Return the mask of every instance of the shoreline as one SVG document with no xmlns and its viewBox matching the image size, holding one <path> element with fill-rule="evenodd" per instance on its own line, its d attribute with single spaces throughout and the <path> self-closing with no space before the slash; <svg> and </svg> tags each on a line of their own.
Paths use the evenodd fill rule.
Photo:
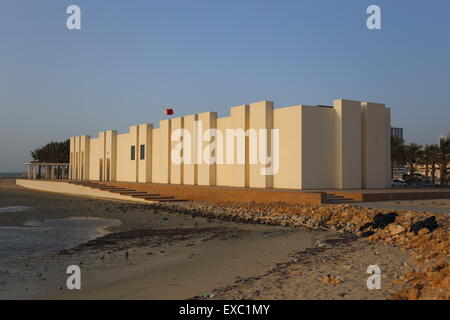
<svg viewBox="0 0 450 320">
<path fill-rule="evenodd" d="M 441 229 L 417 236 L 409 234 L 405 228 L 429 214 L 402 211 L 394 225 L 404 225 L 405 231 L 400 234 L 392 235 L 390 229 L 374 230 L 374 235 L 368 238 L 361 238 L 360 227 L 371 220 L 376 213 L 387 211 L 361 208 L 345 205 L 333 206 L 289 205 L 284 203 L 262 204 L 221 204 L 200 202 L 137 204 L 65 196 L 27 190 L 18 188 L 23 192 L 63 200 L 69 205 L 72 201 L 84 204 L 79 207 L 93 215 L 118 216 L 120 211 L 123 225 L 111 228 L 111 236 L 132 230 L 136 231 L 143 221 L 161 216 L 173 221 L 165 224 L 164 228 L 172 229 L 183 221 L 178 227 L 201 231 L 201 226 L 230 227 L 222 232 L 233 234 L 236 238 L 222 240 L 215 238 L 204 241 L 205 233 L 194 233 L 180 240 L 171 233 L 172 245 L 160 242 L 157 250 L 151 249 L 153 260 L 147 259 L 148 244 L 141 246 L 127 239 L 131 245 L 108 254 L 115 246 L 100 248 L 96 254 L 83 249 L 81 255 L 73 254 L 70 259 L 86 258 L 89 268 L 95 269 L 101 265 L 117 272 L 109 277 L 104 277 L 89 289 L 75 294 L 66 290 L 52 291 L 46 296 L 61 299 L 131 298 L 144 299 L 149 298 L 158 299 L 158 294 L 145 285 L 160 285 L 164 282 L 154 280 L 156 274 L 161 274 L 163 265 L 179 279 L 174 281 L 166 277 L 167 285 L 159 297 L 182 299 L 196 298 L 247 299 L 379 299 L 397 298 L 407 299 L 448 297 L 448 288 L 435 281 L 429 281 L 424 277 L 437 263 L 442 265 L 434 271 L 439 275 L 446 272 L 448 265 L 443 265 L 439 254 L 429 258 L 425 266 L 417 257 L 423 248 L 413 243 L 422 241 L 444 245 L 446 240 L 439 238 L 449 227 L 447 214 L 437 217 Z M 248 271 L 247 275 L 223 278 L 219 274 L 206 279 L 197 274 L 206 286 L 199 285 L 205 293 L 192 294 L 183 284 L 197 285 L 195 276 L 185 276 L 177 269 L 177 265 L 187 265 L 192 273 L 201 263 L 208 264 L 217 257 L 217 248 L 229 252 L 229 260 L 233 259 L 233 249 L 240 245 L 242 255 L 252 251 L 267 238 L 264 233 L 274 229 L 314 236 L 302 245 L 294 243 L 290 251 L 271 257 L 264 267 L 260 268 L 240 257 L 242 264 L 238 269 Z M 365 287 L 366 269 L 375 260 L 389 262 L 385 267 L 385 288 L 370 293 Z M 282 246 L 281 235 L 271 237 L 267 245 L 275 251 Z M 327 278 L 340 279 L 337 284 L 327 284 Z M 156 239 L 155 233 L 150 233 L 142 239 Z M 284 281 L 293 285 L 280 288 L 278 284 Z M 338 239 L 355 237 L 352 241 L 343 241 Z M 300 287 L 310 295 L 297 292 Z M 165 254 L 170 249 L 174 248 L 173 255 Z M 186 294 L 176 296 L 177 291 Z M 214 268 L 207 271 L 214 274 Z M 248 244 L 254 245 L 250 251 Z M 196 263 L 188 263 L 192 258 Z M 201 258 L 195 259 L 197 253 Z M 417 274 L 413 279 L 411 273 Z M 140 217 L 136 219 L 136 211 Z M 353 263 L 344 264 L 348 260 Z"/>
</svg>

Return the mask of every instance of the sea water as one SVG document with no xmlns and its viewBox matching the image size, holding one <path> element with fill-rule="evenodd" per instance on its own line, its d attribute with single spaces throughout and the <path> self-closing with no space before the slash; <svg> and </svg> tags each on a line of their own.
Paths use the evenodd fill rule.
<svg viewBox="0 0 450 320">
<path fill-rule="evenodd" d="M 61 250 L 67 249 L 96 238 L 107 233 L 105 228 L 109 226 L 117 223 L 115 220 L 91 218 L 67 218 L 63 219 L 31 220 L 21 226 L 0 226 L 0 262 L 13 259 L 55 253 Z"/>
</svg>

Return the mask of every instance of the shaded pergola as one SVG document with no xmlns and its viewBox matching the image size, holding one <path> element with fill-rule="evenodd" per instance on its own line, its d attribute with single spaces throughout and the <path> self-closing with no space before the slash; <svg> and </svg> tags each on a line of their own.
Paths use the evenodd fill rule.
<svg viewBox="0 0 450 320">
<path fill-rule="evenodd" d="M 70 163 L 46 163 L 30 162 L 25 164 L 27 167 L 27 173 L 28 179 L 36 180 L 37 179 L 44 179 L 48 180 L 59 179 L 69 179 L 69 171 Z"/>
</svg>

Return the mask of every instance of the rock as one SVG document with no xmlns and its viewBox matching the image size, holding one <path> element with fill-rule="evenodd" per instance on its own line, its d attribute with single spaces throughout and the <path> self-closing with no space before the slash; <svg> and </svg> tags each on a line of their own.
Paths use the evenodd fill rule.
<svg viewBox="0 0 450 320">
<path fill-rule="evenodd" d="M 370 227 L 373 227 L 373 223 L 370 222 L 365 224 L 359 228 L 359 231 L 363 231 Z"/>
<path fill-rule="evenodd" d="M 417 235 L 421 229 L 426 228 L 431 232 L 438 228 L 438 225 L 436 221 L 436 217 L 435 216 L 431 216 L 431 217 L 424 219 L 426 220 L 419 221 L 415 223 L 412 225 L 411 226 L 409 231 L 412 232 L 413 232 Z"/>
<path fill-rule="evenodd" d="M 322 281 L 323 282 L 330 285 L 337 285 L 341 283 L 342 281 L 341 277 L 335 276 L 329 274 L 323 278 Z"/>
<path fill-rule="evenodd" d="M 406 229 L 400 225 L 396 224 L 392 224 L 389 226 L 389 230 L 392 236 L 393 235 L 397 235 L 402 233 L 406 231 Z"/>
<path fill-rule="evenodd" d="M 417 289 L 413 288 L 413 289 L 408 290 L 407 296 L 408 300 L 416 300 L 418 298 L 420 291 Z"/>
<path fill-rule="evenodd" d="M 394 212 L 391 212 L 386 214 L 378 213 L 374 216 L 373 221 L 372 227 L 375 229 L 378 228 L 383 229 L 387 226 L 395 221 L 398 214 Z"/>
<path fill-rule="evenodd" d="M 373 231 L 367 231 L 365 232 L 364 232 L 360 235 L 363 237 L 369 237 L 375 234 L 374 233 Z"/>
</svg>

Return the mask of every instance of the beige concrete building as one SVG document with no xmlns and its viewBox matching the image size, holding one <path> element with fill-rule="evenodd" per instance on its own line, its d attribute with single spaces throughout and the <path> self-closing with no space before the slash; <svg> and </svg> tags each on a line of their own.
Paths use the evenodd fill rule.
<svg viewBox="0 0 450 320">
<path fill-rule="evenodd" d="M 146 124 L 132 126 L 128 133 L 119 134 L 113 130 L 100 132 L 96 139 L 86 135 L 70 138 L 70 178 L 76 180 L 120 181 L 128 182 L 269 188 L 312 189 L 340 189 L 385 188 L 391 186 L 390 161 L 390 109 L 381 104 L 346 100 L 335 100 L 332 106 L 314 106 L 298 105 L 274 109 L 273 102 L 265 101 L 233 107 L 228 117 L 218 118 L 216 112 L 208 112 L 160 121 L 159 128 Z"/>
</svg>

